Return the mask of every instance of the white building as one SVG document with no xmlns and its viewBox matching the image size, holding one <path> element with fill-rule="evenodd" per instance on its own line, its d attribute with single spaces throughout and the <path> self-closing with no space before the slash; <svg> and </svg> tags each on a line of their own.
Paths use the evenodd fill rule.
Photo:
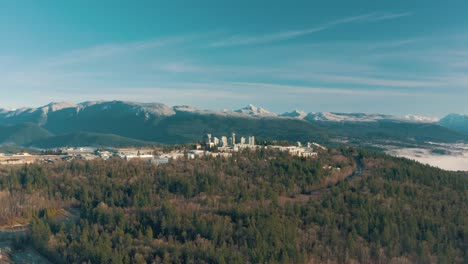
<svg viewBox="0 0 468 264">
<path fill-rule="evenodd" d="M 243 145 L 247 142 L 246 141 L 245 137 L 241 137 L 241 139 L 240 144 Z"/>
<path fill-rule="evenodd" d="M 156 159 L 152 159 L 151 162 L 152 164 L 159 165 L 168 164 L 169 162 L 169 158 L 154 158 Z"/>
<path fill-rule="evenodd" d="M 138 155 L 133 154 L 130 154 L 125 156 L 125 157 L 127 160 L 136 159 L 153 159 L 154 157 L 153 155 L 147 154 L 140 155 L 136 154 Z"/>
<path fill-rule="evenodd" d="M 211 138 L 212 140 L 212 135 L 210 134 L 206 134 L 204 137 L 203 141 L 205 144 L 206 145 L 210 145 L 211 142 L 212 144 Z"/>
<path fill-rule="evenodd" d="M 228 140 L 226 136 L 222 136 L 221 142 L 221 146 L 224 147 L 228 147 Z"/>
</svg>

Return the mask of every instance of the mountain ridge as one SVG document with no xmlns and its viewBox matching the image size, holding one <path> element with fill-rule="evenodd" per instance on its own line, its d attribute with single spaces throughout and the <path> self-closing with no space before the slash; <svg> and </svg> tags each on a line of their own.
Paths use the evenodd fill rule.
<svg viewBox="0 0 468 264">
<path fill-rule="evenodd" d="M 399 117 L 381 114 L 322 112 L 308 113 L 298 110 L 281 114 L 277 114 L 252 104 L 237 110 L 205 110 L 185 105 L 171 107 L 161 103 L 142 103 L 123 101 L 90 101 L 76 104 L 64 102 L 50 104 L 36 108 L 22 108 L 15 110 L 0 111 L 0 132 L 4 132 L 3 141 L 0 137 L 0 144 L 15 144 L 27 147 L 41 139 L 41 146 L 66 144 L 68 139 L 73 144 L 79 142 L 75 133 L 86 133 L 87 139 L 81 142 L 99 144 L 101 140 L 103 144 L 110 143 L 121 146 L 123 144 L 139 144 L 143 142 L 166 144 L 183 144 L 198 141 L 205 133 L 222 134 L 226 135 L 234 131 L 241 135 L 254 135 L 258 138 L 293 141 L 314 141 L 328 143 L 345 139 L 357 142 L 371 139 L 380 142 L 390 139 L 409 143 L 429 141 L 444 142 L 468 141 L 468 135 L 445 127 L 431 119 L 414 116 Z M 19 136 L 15 136 L 13 127 L 25 124 L 33 124 L 21 128 Z M 41 136 L 36 140 L 36 135 Z"/>
<path fill-rule="evenodd" d="M 446 116 L 439 121 L 438 124 L 459 132 L 466 134 L 468 134 L 468 114 L 457 114 L 453 113 Z"/>
<path fill-rule="evenodd" d="M 169 116 L 174 115 L 178 112 L 188 112 L 202 114 L 211 114 L 240 116 L 262 118 L 268 117 L 306 119 L 310 121 L 350 122 L 372 122 L 378 120 L 390 120 L 411 122 L 420 123 L 438 123 L 441 119 L 433 117 L 429 117 L 414 115 L 399 116 L 387 114 L 348 112 L 350 113 L 336 112 L 307 112 L 297 109 L 290 112 L 286 112 L 278 114 L 261 107 L 250 104 L 245 107 L 234 110 L 205 110 L 190 106 L 184 105 L 170 106 L 160 103 L 144 103 L 114 100 L 115 101 L 88 101 L 80 103 L 60 102 L 52 102 L 46 105 L 35 108 L 29 107 L 25 107 L 17 109 L 0 108 L 0 118 L 12 117 L 29 114 L 46 114 L 68 109 L 73 108 L 78 112 L 89 107 L 100 106 L 104 108 L 110 107 L 114 104 L 125 104 L 134 108 L 135 111 L 146 112 L 161 116 Z"/>
</svg>

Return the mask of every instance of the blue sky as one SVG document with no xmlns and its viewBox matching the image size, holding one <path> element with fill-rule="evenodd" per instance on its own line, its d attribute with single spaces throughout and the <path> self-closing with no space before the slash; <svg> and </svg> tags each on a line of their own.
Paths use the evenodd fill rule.
<svg viewBox="0 0 468 264">
<path fill-rule="evenodd" d="M 300 109 L 306 111 L 360 112 L 441 116 L 451 112 L 468 113 L 468 1 L 405 1 L 401 0 L 387 1 L 219 1 L 93 1 L 89 0 L 47 1 L 0 0 L 0 107 L 39 106 L 52 101 L 125 100 L 145 102 L 161 102 L 170 105 L 186 104 L 208 109 L 235 109 L 251 103 L 279 112 Z"/>
</svg>

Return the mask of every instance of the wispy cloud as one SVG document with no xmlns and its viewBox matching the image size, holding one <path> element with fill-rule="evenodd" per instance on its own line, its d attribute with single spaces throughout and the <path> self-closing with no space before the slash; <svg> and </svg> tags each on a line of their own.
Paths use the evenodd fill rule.
<svg viewBox="0 0 468 264">
<path fill-rule="evenodd" d="M 356 16 L 344 18 L 328 22 L 318 26 L 300 30 L 294 30 L 272 33 L 272 34 L 248 36 L 241 36 L 241 35 L 229 37 L 229 38 L 211 43 L 209 46 L 214 47 L 220 47 L 244 45 L 260 44 L 291 39 L 323 31 L 334 27 L 340 25 L 359 22 L 376 22 L 400 18 L 412 15 L 410 12 L 400 13 L 377 13 L 372 13 Z"/>
<path fill-rule="evenodd" d="M 197 74 L 197 76 L 217 76 L 213 79 L 221 79 L 228 76 L 232 77 L 247 78 L 252 77 L 273 80 L 277 80 L 298 81 L 310 83 L 324 83 L 332 85 L 346 85 L 350 86 L 358 85 L 368 87 L 389 87 L 404 88 L 439 87 L 446 86 L 450 83 L 461 78 L 453 78 L 452 80 L 437 78 L 426 78 L 412 76 L 412 78 L 405 78 L 402 76 L 395 77 L 385 76 L 377 76 L 383 74 L 382 71 L 378 71 L 366 73 L 371 67 L 358 67 L 354 64 L 344 66 L 336 63 L 332 63 L 328 65 L 324 62 L 314 64 L 308 63 L 307 66 L 297 65 L 282 65 L 278 67 L 271 67 L 267 66 L 261 67 L 250 67 L 244 66 L 230 67 L 222 65 L 204 65 L 185 63 L 179 63 L 175 62 L 156 67 L 155 70 L 161 70 L 165 72 L 180 74 Z M 354 68 L 358 68 L 358 71 L 348 71 Z"/>
<path fill-rule="evenodd" d="M 182 62 L 173 62 L 161 65 L 159 63 L 154 63 L 153 67 L 155 70 L 172 73 L 194 73 L 201 74 L 205 73 L 209 74 L 218 73 L 222 73 L 234 70 L 237 70 L 230 67 L 222 66 L 199 65 L 197 64 Z"/>
<path fill-rule="evenodd" d="M 330 26 L 343 24 L 355 22 L 376 22 L 380 21 L 396 19 L 399 18 L 413 15 L 414 14 L 410 12 L 398 13 L 383 13 L 373 12 L 371 13 L 349 17 L 344 18 L 329 22 L 330 23 L 324 24 Z"/>
<path fill-rule="evenodd" d="M 103 44 L 81 49 L 72 50 L 60 55 L 49 59 L 44 62 L 49 66 L 60 66 L 84 62 L 101 59 L 102 58 L 116 56 L 132 52 L 136 52 L 149 49 L 159 48 L 165 46 L 178 44 L 188 40 L 192 37 L 188 36 L 179 36 L 177 37 L 173 37 L 140 41 L 117 43 Z"/>
<path fill-rule="evenodd" d="M 258 44 L 284 40 L 290 39 L 306 35 L 313 33 L 323 31 L 329 27 L 324 26 L 319 27 L 311 28 L 304 30 L 286 31 L 272 34 L 257 36 L 233 36 L 227 39 L 216 42 L 210 44 L 211 47 L 220 47 L 241 45 Z"/>
<path fill-rule="evenodd" d="M 367 19 L 370 21 L 377 21 L 390 20 L 405 17 L 413 15 L 413 13 L 411 12 L 406 12 L 402 13 L 394 13 L 382 14 L 380 15 L 375 13 Z"/>
</svg>

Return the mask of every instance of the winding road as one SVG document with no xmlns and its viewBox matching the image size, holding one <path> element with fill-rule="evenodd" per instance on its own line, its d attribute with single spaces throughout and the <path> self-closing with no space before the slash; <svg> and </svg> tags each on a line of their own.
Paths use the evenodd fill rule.
<svg viewBox="0 0 468 264">
<path fill-rule="evenodd" d="M 353 180 L 358 176 L 362 175 L 362 174 L 364 170 L 364 166 L 362 162 L 359 158 L 355 158 L 354 161 L 356 165 L 356 170 L 350 176 L 346 177 L 346 179 L 345 180 L 349 182 Z"/>
</svg>

